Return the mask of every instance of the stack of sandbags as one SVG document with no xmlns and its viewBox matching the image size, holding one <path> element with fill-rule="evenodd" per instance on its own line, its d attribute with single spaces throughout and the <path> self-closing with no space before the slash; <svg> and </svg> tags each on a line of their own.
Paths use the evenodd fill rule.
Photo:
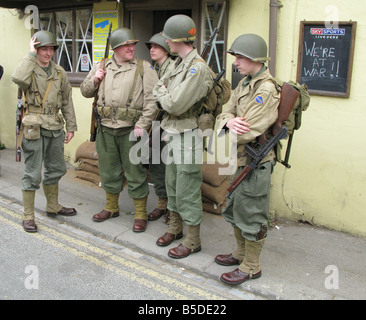
<svg viewBox="0 0 366 320">
<path fill-rule="evenodd" d="M 95 142 L 86 141 L 80 145 L 77 150 L 75 156 L 75 162 L 79 162 L 78 163 L 76 178 L 92 182 L 98 186 L 100 186 L 101 181 L 99 173 L 98 155 L 96 149 Z"/>
<path fill-rule="evenodd" d="M 203 210 L 205 211 L 217 214 L 221 214 L 222 210 L 225 205 L 225 201 L 226 197 L 227 189 L 229 185 L 229 179 L 228 175 L 219 175 L 219 168 L 227 168 L 227 164 L 223 165 L 218 163 L 211 164 L 203 163 L 202 168 L 202 174 L 203 182 L 201 187 Z"/>
</svg>

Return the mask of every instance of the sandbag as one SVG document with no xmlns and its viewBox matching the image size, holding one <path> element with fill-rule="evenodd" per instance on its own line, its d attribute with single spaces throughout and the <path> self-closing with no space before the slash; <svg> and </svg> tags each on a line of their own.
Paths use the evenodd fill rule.
<svg viewBox="0 0 366 320">
<path fill-rule="evenodd" d="M 203 163 L 202 168 L 202 177 L 203 181 L 213 186 L 220 186 L 224 181 L 227 177 L 227 175 L 220 175 L 219 173 L 219 169 L 222 168 L 226 168 L 229 166 L 226 164 L 223 165 L 218 163 L 211 164 Z"/>
<path fill-rule="evenodd" d="M 75 177 L 77 178 L 91 182 L 96 185 L 99 186 L 101 182 L 100 176 L 94 173 L 83 171 L 77 171 L 77 173 Z"/>
<path fill-rule="evenodd" d="M 77 150 L 75 156 L 75 162 L 79 161 L 80 158 L 91 159 L 98 160 L 98 154 L 97 154 L 95 142 L 86 141 L 80 145 Z"/>
</svg>

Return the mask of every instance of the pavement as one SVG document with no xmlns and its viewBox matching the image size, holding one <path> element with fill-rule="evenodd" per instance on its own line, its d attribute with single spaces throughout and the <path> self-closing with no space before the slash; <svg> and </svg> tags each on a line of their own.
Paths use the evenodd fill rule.
<svg viewBox="0 0 366 320">
<path fill-rule="evenodd" d="M 261 254 L 262 277 L 236 286 L 230 286 L 238 299 L 251 297 L 255 299 L 288 300 L 366 300 L 366 240 L 346 233 L 335 231 L 298 222 L 282 220 L 273 222 Z M 183 259 L 172 259 L 167 254 L 169 249 L 178 245 L 179 240 L 166 247 L 156 246 L 156 240 L 166 232 L 168 226 L 163 223 L 163 218 L 148 223 L 146 231 L 142 233 L 132 232 L 134 206 L 125 189 L 121 194 L 119 200 L 120 216 L 101 223 L 94 222 L 91 217 L 103 209 L 105 202 L 105 193 L 103 189 L 89 182 L 75 178 L 76 172 L 73 164 L 68 164 L 68 171 L 59 184 L 59 202 L 66 207 L 75 207 L 79 213 L 72 217 L 59 216 L 55 218 L 71 226 L 152 257 L 158 258 L 183 270 L 188 270 L 208 279 L 213 283 L 221 283 L 218 276 L 235 268 L 217 265 L 214 261 L 216 254 L 227 254 L 235 250 L 235 240 L 232 227 L 224 220 L 223 216 L 205 212 L 201 228 L 202 250 Z M 15 162 L 15 149 L 2 149 L 0 153 L 0 197 L 22 204 L 21 179 L 24 166 L 23 162 Z M 36 192 L 35 208 L 37 215 L 47 216 L 45 211 L 46 201 L 42 188 Z M 155 207 L 158 200 L 151 185 L 148 201 L 148 213 Z"/>
</svg>

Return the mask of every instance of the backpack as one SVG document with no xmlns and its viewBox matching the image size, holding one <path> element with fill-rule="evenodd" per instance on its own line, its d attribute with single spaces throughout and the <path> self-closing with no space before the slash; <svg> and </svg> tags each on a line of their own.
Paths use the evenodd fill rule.
<svg viewBox="0 0 366 320">
<path fill-rule="evenodd" d="M 306 84 L 300 84 L 291 80 L 287 82 L 287 83 L 297 90 L 300 94 L 295 103 L 289 116 L 287 120 L 284 121 L 282 125 L 287 128 L 287 134 L 289 138 L 286 150 L 285 160 L 281 160 L 281 152 L 282 146 L 280 142 L 277 144 L 276 151 L 277 161 L 284 165 L 285 167 L 289 168 L 291 167 L 288 163 L 292 142 L 294 131 L 299 129 L 301 127 L 302 119 L 302 112 L 307 110 L 310 103 L 310 95 L 307 88 Z M 272 80 L 275 85 L 279 93 L 283 85 L 284 81 L 274 78 L 270 80 Z"/>
<path fill-rule="evenodd" d="M 222 77 L 221 77 L 214 87 L 210 90 L 207 96 L 199 101 L 193 108 L 198 116 L 198 124 L 199 128 L 202 132 L 206 129 L 214 129 L 215 122 L 215 118 L 222 112 L 223 105 L 229 101 L 231 94 L 231 85 L 229 81 Z M 194 59 L 192 63 L 193 64 L 196 62 L 204 62 L 210 70 L 214 79 L 216 79 L 218 75 L 209 67 L 203 59 Z"/>
</svg>

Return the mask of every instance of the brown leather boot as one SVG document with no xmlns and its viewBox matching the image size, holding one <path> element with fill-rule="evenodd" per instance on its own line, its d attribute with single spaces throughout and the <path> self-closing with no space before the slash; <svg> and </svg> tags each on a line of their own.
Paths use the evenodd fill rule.
<svg viewBox="0 0 366 320">
<path fill-rule="evenodd" d="M 148 214 L 148 220 L 150 221 L 154 221 L 158 219 L 162 216 L 166 214 L 167 213 L 167 209 L 163 209 L 155 208 L 153 211 Z"/>
<path fill-rule="evenodd" d="M 215 259 L 215 262 L 221 265 L 227 266 L 240 265 L 244 258 L 245 252 L 245 238 L 242 236 L 240 228 L 234 227 L 234 234 L 236 239 L 237 245 L 237 247 L 235 251 L 229 254 L 217 255 Z"/>
<path fill-rule="evenodd" d="M 187 225 L 188 232 L 186 237 L 183 241 L 179 246 L 169 250 L 168 255 L 173 258 L 177 259 L 184 258 L 193 253 L 199 252 L 201 250 L 200 231 L 200 224 L 196 225 Z"/>
<path fill-rule="evenodd" d="M 197 247 L 198 248 L 193 249 L 186 247 L 182 244 L 179 244 L 179 246 L 169 250 L 168 255 L 173 258 L 178 259 L 184 258 L 188 256 L 192 253 L 195 253 L 200 251 L 201 250 L 201 246 Z"/>
<path fill-rule="evenodd" d="M 72 208 L 61 207 L 63 208 L 61 210 L 56 213 L 59 215 L 68 216 L 72 216 L 77 214 L 77 213 L 76 209 Z"/>
<path fill-rule="evenodd" d="M 176 239 L 181 239 L 183 236 L 183 226 L 182 219 L 179 213 L 175 212 L 171 212 L 171 218 L 168 230 L 164 235 L 157 239 L 156 244 L 160 246 L 167 246 L 173 241 Z"/>
<path fill-rule="evenodd" d="M 106 191 L 106 204 L 104 208 L 100 213 L 93 215 L 93 220 L 97 222 L 102 222 L 110 218 L 118 217 L 119 215 L 119 208 L 118 203 L 119 193 L 115 194 L 110 193 Z"/>
<path fill-rule="evenodd" d="M 160 198 L 159 197 L 157 207 L 151 212 L 148 215 L 148 220 L 150 221 L 154 221 L 158 219 L 167 213 L 167 205 L 168 199 Z"/>
<path fill-rule="evenodd" d="M 175 240 L 181 239 L 183 236 L 183 232 L 177 233 L 179 234 L 174 234 L 166 232 L 162 237 L 161 237 L 157 239 L 156 244 L 160 246 L 167 246 L 169 245 Z"/>
<path fill-rule="evenodd" d="M 37 226 L 34 220 L 24 220 L 23 223 L 23 229 L 27 232 L 32 233 L 37 232 Z"/>
<path fill-rule="evenodd" d="M 93 220 L 97 222 L 102 222 L 110 218 L 118 217 L 119 215 L 119 211 L 113 212 L 111 212 L 107 210 L 103 209 L 100 213 L 93 215 Z"/>
<path fill-rule="evenodd" d="M 253 279 L 259 278 L 261 275 L 261 271 L 258 272 L 254 274 L 250 274 L 243 272 L 238 268 L 230 272 L 226 273 L 225 273 L 220 276 L 220 280 L 226 283 L 231 285 L 235 285 L 240 284 L 248 280 Z"/>
<path fill-rule="evenodd" d="M 239 265 L 240 263 L 241 262 L 237 259 L 230 253 L 231 254 L 223 255 L 217 255 L 215 259 L 215 262 L 219 264 L 224 266 L 228 266 Z"/>
<path fill-rule="evenodd" d="M 250 241 L 245 238 L 245 255 L 243 260 L 238 268 L 230 272 L 222 274 L 220 277 L 220 280 L 228 284 L 236 285 L 244 282 L 251 279 L 255 279 L 261 277 L 261 265 L 259 259 L 260 253 L 262 249 L 265 239 L 257 241 Z"/>
<path fill-rule="evenodd" d="M 134 231 L 132 232 L 143 232 L 146 230 L 147 222 L 147 213 L 146 211 L 147 197 L 143 197 L 145 198 L 137 199 L 133 199 L 135 207 L 135 216 L 132 230 Z"/>
<path fill-rule="evenodd" d="M 133 228 L 133 232 L 144 232 L 146 230 L 147 220 L 143 219 L 134 219 Z"/>
</svg>

